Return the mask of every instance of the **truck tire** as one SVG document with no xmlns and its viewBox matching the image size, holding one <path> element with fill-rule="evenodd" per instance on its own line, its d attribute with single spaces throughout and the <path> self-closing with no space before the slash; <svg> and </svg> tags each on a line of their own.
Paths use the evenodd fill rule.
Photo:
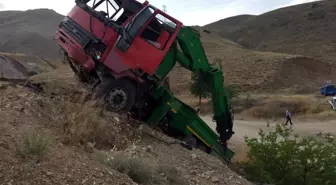
<svg viewBox="0 0 336 185">
<path fill-rule="evenodd" d="M 101 84 L 100 83 L 95 91 L 95 98 L 101 100 L 103 103 L 105 108 L 109 111 L 117 113 L 125 113 L 130 111 L 135 103 L 136 95 L 136 88 L 134 84 L 129 80 L 125 79 L 116 79 L 118 80 L 110 79 L 105 79 Z"/>
</svg>

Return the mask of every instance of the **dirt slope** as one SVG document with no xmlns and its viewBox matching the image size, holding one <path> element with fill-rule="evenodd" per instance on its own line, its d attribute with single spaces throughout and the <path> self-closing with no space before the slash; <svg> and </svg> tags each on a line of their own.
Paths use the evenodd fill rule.
<svg viewBox="0 0 336 185">
<path fill-rule="evenodd" d="M 53 39 L 57 26 L 62 19 L 64 17 L 52 10 L 46 9 L 35 9 L 37 10 L 19 11 L 0 11 L 0 51 L 5 52 L 16 52 L 50 58 L 60 58 L 58 51 L 59 49 L 56 43 Z"/>
<path fill-rule="evenodd" d="M 101 111 L 94 106 L 94 102 L 82 103 L 82 99 L 85 94 L 85 89 L 77 84 L 71 73 L 66 72 L 61 76 L 55 71 L 47 73 L 41 78 L 35 77 L 33 82 L 42 82 L 43 92 L 36 92 L 26 88 L 13 85 L 2 85 L 0 89 L 0 107 L 1 111 L 0 122 L 0 131 L 5 134 L 0 134 L 0 151 L 2 155 L 0 159 L 0 182 L 7 184 L 78 184 L 111 184 L 122 185 L 145 184 L 177 184 L 181 185 L 190 184 L 229 184 L 252 185 L 234 173 L 217 159 L 198 150 L 189 151 L 181 146 L 173 139 L 165 136 L 149 127 L 132 122 L 119 116 Z M 20 152 L 24 146 L 22 142 L 26 141 L 25 133 L 32 130 L 38 131 L 39 135 L 49 138 L 48 146 L 45 155 L 38 158 L 34 155 Z M 131 169 L 131 173 L 121 170 L 121 168 Z M 129 161 L 128 156 L 137 161 Z M 46 77 L 50 74 L 50 78 Z"/>
<path fill-rule="evenodd" d="M 239 45 L 228 40 L 220 38 L 214 33 L 210 34 L 203 33 L 201 38 L 209 60 L 211 64 L 216 57 L 222 61 L 225 82 L 229 84 L 235 84 L 240 86 L 241 90 L 251 92 L 264 92 L 268 93 L 281 92 L 297 93 L 304 92 L 316 92 L 318 89 L 327 79 L 336 80 L 336 68 L 326 62 L 299 55 L 294 55 L 270 52 L 264 52 L 246 49 Z M 173 90 L 178 93 L 184 93 L 189 86 L 191 73 L 181 68 L 176 68 L 171 75 Z"/>
<path fill-rule="evenodd" d="M 50 71 L 57 68 L 59 64 L 53 61 L 48 60 L 38 56 L 21 54 L 5 53 L 0 53 L 0 78 L 7 79 L 25 79 L 30 76 L 41 73 L 45 72 Z"/>
<path fill-rule="evenodd" d="M 279 52 L 304 55 L 328 62 L 335 62 L 336 56 L 334 49 L 336 45 L 334 41 L 336 37 L 334 33 L 336 26 L 334 19 L 336 15 L 336 1 L 332 0 L 325 0 L 319 2 L 309 3 L 278 9 L 258 16 L 252 17 L 238 25 L 233 30 L 227 31 L 228 24 L 236 19 L 234 18 L 230 18 L 204 27 L 210 27 L 220 29 L 221 35 L 242 45 L 252 49 L 267 51 Z"/>
</svg>

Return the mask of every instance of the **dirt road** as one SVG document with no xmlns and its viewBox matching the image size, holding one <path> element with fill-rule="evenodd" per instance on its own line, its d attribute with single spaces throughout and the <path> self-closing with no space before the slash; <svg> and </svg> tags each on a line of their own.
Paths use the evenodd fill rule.
<svg viewBox="0 0 336 185">
<path fill-rule="evenodd" d="M 249 121 L 235 120 L 234 125 L 234 131 L 235 133 L 229 143 L 229 144 L 234 151 L 237 152 L 244 150 L 244 136 L 253 137 L 258 137 L 258 132 L 260 128 L 267 132 L 275 130 L 276 124 L 271 122 L 269 127 L 266 126 L 266 121 Z M 294 120 L 294 124 L 292 127 L 294 132 L 301 135 L 310 136 L 316 136 L 319 132 L 326 133 L 336 134 L 336 120 L 323 122 L 312 122 L 314 121 L 306 122 L 298 122 Z M 216 126 L 210 117 L 201 117 L 211 128 L 215 130 Z"/>
</svg>

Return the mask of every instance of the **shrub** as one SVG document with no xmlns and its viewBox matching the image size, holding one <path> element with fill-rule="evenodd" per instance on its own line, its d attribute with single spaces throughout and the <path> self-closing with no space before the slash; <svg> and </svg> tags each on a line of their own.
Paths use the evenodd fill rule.
<svg viewBox="0 0 336 185">
<path fill-rule="evenodd" d="M 259 133 L 260 139 L 254 138 L 250 139 L 246 137 L 245 140 L 250 150 L 248 153 L 248 161 L 239 164 L 246 174 L 247 178 L 258 183 L 266 183 L 278 185 L 287 185 L 291 184 L 300 185 L 313 185 L 336 184 L 336 145 L 333 139 L 317 139 L 313 137 L 300 137 L 297 135 L 292 135 L 290 129 L 284 128 L 278 125 L 276 131 L 265 134 L 261 129 Z"/>
<path fill-rule="evenodd" d="M 22 143 L 18 146 L 17 150 L 17 154 L 22 157 L 24 158 L 31 157 L 38 159 L 40 159 L 46 154 L 48 149 L 50 145 L 50 140 L 48 136 L 38 130 L 34 129 L 25 133 Z"/>
<path fill-rule="evenodd" d="M 204 74 L 203 76 L 201 72 L 197 72 L 192 74 L 191 79 L 192 81 L 190 89 L 191 93 L 199 98 L 199 106 L 201 105 L 201 101 L 204 97 L 205 98 L 209 97 L 211 93 L 210 88 L 211 90 L 210 85 L 208 82 L 208 78 L 207 80 L 205 75 Z"/>
<path fill-rule="evenodd" d="M 169 165 L 159 164 L 161 165 L 155 165 L 152 163 L 148 162 L 143 159 L 139 157 L 132 157 L 127 155 L 126 153 L 121 152 L 111 157 L 108 157 L 104 155 L 100 156 L 99 160 L 104 164 L 111 168 L 129 176 L 134 182 L 142 184 L 153 184 L 157 185 L 161 184 L 180 185 L 188 184 L 187 181 L 180 176 L 180 172 L 174 167 Z"/>
<path fill-rule="evenodd" d="M 277 117 L 275 118 L 284 117 L 285 110 L 288 109 L 292 112 L 293 115 L 305 114 L 310 108 L 310 104 L 308 103 L 312 103 L 304 100 L 305 99 L 287 99 L 281 100 L 273 99 L 275 100 L 270 99 L 272 100 L 267 100 L 263 102 L 258 105 L 251 108 L 247 111 L 248 115 L 259 118 L 270 118 Z"/>
<path fill-rule="evenodd" d="M 115 114 L 101 111 L 101 109 L 95 107 L 94 102 L 79 103 L 71 102 L 70 98 L 58 95 L 53 98 L 56 100 L 46 99 L 37 102 L 41 108 L 40 111 L 49 121 L 47 126 L 53 126 L 63 130 L 62 136 L 63 144 L 80 145 L 86 145 L 90 142 L 95 144 L 95 148 L 100 149 L 108 149 L 112 148 L 123 149 L 130 143 L 137 139 L 136 126 L 132 126 L 128 120 L 120 119 Z"/>
<path fill-rule="evenodd" d="M 237 97 L 238 95 L 238 88 L 240 88 L 236 85 L 225 85 L 225 89 L 227 93 L 229 99 L 232 99 Z"/>
<path fill-rule="evenodd" d="M 181 177 L 179 173 L 180 173 L 176 167 L 170 165 L 162 164 L 158 166 L 157 167 L 157 172 L 161 175 L 163 175 L 164 179 L 164 183 L 162 184 L 180 185 L 188 184 L 188 183 L 185 179 Z"/>
<path fill-rule="evenodd" d="M 110 158 L 103 156 L 104 157 L 101 161 L 106 165 L 109 167 L 129 176 L 134 182 L 139 183 L 149 183 L 153 180 L 154 176 L 154 172 L 152 167 L 147 164 L 142 162 L 138 157 L 131 157 L 124 153 L 120 153 Z"/>
</svg>

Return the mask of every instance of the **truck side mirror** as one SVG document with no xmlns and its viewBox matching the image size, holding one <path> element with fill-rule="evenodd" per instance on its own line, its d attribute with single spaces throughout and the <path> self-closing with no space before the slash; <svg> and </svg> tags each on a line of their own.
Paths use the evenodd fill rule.
<svg viewBox="0 0 336 185">
<path fill-rule="evenodd" d="M 117 42 L 117 47 L 120 51 L 125 52 L 126 52 L 131 45 L 132 44 L 132 40 L 133 40 L 130 34 L 129 33 L 129 32 L 122 28 L 118 32 L 120 35 L 120 39 L 118 43 Z"/>
<path fill-rule="evenodd" d="M 125 32 L 123 36 L 124 40 L 125 38 L 125 43 L 130 44 L 132 44 L 132 40 L 133 40 L 130 34 L 128 33 L 130 32 L 125 31 Z"/>
</svg>

